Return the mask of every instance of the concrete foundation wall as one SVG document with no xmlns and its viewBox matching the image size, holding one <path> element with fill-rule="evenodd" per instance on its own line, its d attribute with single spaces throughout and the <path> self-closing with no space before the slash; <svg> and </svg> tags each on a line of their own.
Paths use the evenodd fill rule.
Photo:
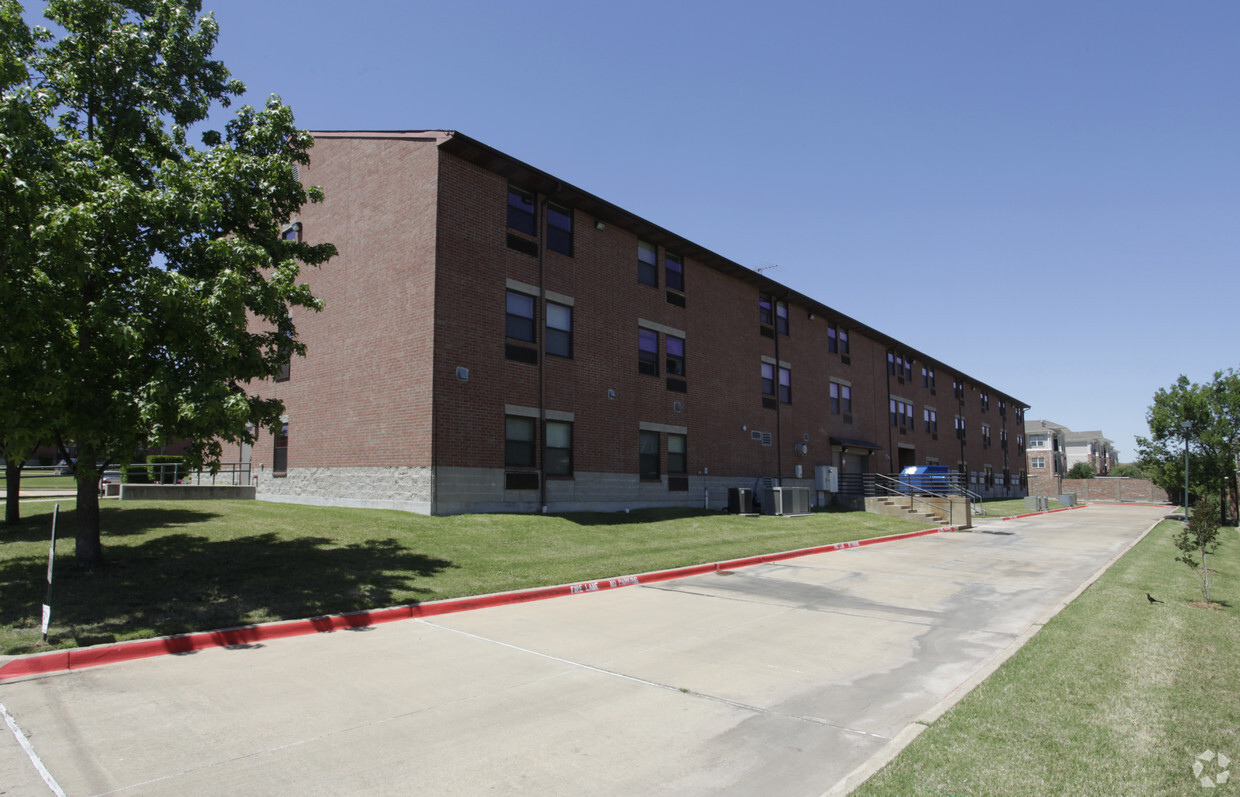
<svg viewBox="0 0 1240 797">
<path fill-rule="evenodd" d="M 228 499 L 245 500 L 253 500 L 256 496 L 255 486 L 205 485 L 162 485 L 120 484 L 119 500 L 224 500 Z"/>
</svg>

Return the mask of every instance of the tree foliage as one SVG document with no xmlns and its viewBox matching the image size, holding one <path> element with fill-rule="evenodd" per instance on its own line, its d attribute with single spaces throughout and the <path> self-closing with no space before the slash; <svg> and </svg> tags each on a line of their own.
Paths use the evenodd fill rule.
<svg viewBox="0 0 1240 797">
<path fill-rule="evenodd" d="M 1074 464 L 1067 472 L 1064 476 L 1069 479 L 1091 479 L 1096 477 L 1096 471 L 1093 465 L 1087 462 L 1082 461 Z"/>
<path fill-rule="evenodd" d="M 331 244 L 311 245 L 283 238 L 281 232 L 304 204 L 322 200 L 319 190 L 301 186 L 296 165 L 306 164 L 313 137 L 296 128 L 291 110 L 273 96 L 263 108 L 242 107 L 221 131 L 204 131 L 200 147 L 189 143 L 191 130 L 245 89 L 212 57 L 218 27 L 195 0 L 51 0 L 46 12 L 59 34 L 31 34 L 38 39 L 24 59 L 23 95 L 46 143 L 36 152 L 51 163 L 37 170 L 47 189 L 32 206 L 30 279 L 39 289 L 37 304 L 21 293 L 5 304 L 37 309 L 40 324 L 20 330 L 40 362 L 39 384 L 4 385 L 0 407 L 7 407 L 23 389 L 39 395 L 44 409 L 14 452 L 28 454 L 33 438 L 54 439 L 64 455 L 75 446 L 78 505 L 77 559 L 86 565 L 102 562 L 96 488 L 101 464 L 126 462 L 137 448 L 179 437 L 192 441 L 185 458 L 190 467 L 218 462 L 222 441 L 252 441 L 255 427 L 279 424 L 280 402 L 247 392 L 248 383 L 276 375 L 291 355 L 304 353 L 293 320 L 293 308 L 319 310 L 320 304 L 299 278 L 301 265 L 321 265 L 335 253 Z"/>
<path fill-rule="evenodd" d="M 1126 463 L 1112 467 L 1109 471 L 1107 475 L 1114 477 L 1139 478 L 1149 478 L 1143 469 L 1137 464 Z"/>
<path fill-rule="evenodd" d="M 1158 390 L 1146 414 L 1151 436 L 1137 438 L 1140 465 L 1155 482 L 1173 495 L 1183 494 L 1185 481 L 1184 462 L 1187 441 L 1190 491 L 1198 496 L 1217 495 L 1221 500 L 1215 505 L 1221 516 L 1235 522 L 1237 501 L 1237 457 L 1240 453 L 1240 374 L 1234 368 L 1215 373 L 1210 383 L 1196 384 L 1183 375 L 1171 387 Z M 1186 421 L 1188 425 L 1187 432 L 1182 426 Z"/>
</svg>

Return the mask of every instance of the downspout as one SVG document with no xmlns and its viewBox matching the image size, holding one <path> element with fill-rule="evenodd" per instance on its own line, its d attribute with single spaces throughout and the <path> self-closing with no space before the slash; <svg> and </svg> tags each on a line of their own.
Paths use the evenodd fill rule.
<svg viewBox="0 0 1240 797">
<path fill-rule="evenodd" d="M 778 300 L 771 294 L 773 320 L 774 324 L 775 379 L 776 395 L 776 443 L 777 465 L 777 486 L 782 487 L 782 478 L 783 474 L 782 467 L 782 402 L 780 398 L 780 391 L 779 376 L 781 367 L 779 353 L 779 315 Z M 787 305 L 787 292 L 784 299 L 785 305 Z"/>
<path fill-rule="evenodd" d="M 889 465 L 887 475 L 891 475 L 891 467 L 892 459 L 891 454 L 896 452 L 893 448 L 892 427 L 890 414 L 891 412 L 891 385 L 890 378 L 892 374 L 893 366 L 890 360 L 884 364 L 886 371 L 886 389 L 888 400 L 888 416 L 886 420 L 886 424 L 888 429 L 888 442 L 887 457 Z M 890 356 L 894 354 L 894 347 L 889 347 L 886 353 Z"/>
<path fill-rule="evenodd" d="M 539 276 L 539 319 L 542 329 L 535 332 L 539 335 L 539 392 L 537 433 L 538 437 L 540 500 L 541 513 L 546 514 L 548 508 L 547 503 L 546 472 L 545 464 L 546 452 L 545 416 L 546 392 L 546 348 L 545 344 L 546 328 L 546 309 L 545 264 L 547 221 L 547 206 L 549 195 L 541 195 L 541 211 L 538 218 L 539 242 L 539 256 L 538 260 Z"/>
</svg>

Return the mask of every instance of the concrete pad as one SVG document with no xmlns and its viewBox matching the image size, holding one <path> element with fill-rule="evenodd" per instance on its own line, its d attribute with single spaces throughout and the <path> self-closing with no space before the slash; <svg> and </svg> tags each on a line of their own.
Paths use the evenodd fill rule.
<svg viewBox="0 0 1240 797">
<path fill-rule="evenodd" d="M 1009 533 L 942 534 L 645 586 L 231 648 L 124 663 L 0 683 L 0 700 L 66 794 L 479 794 L 819 794 L 839 782 L 856 783 L 865 761 L 888 755 L 916 733 L 916 722 L 959 696 L 1163 514 L 1162 508 L 1095 507 L 1002 524 Z M 0 792 L 50 794 L 36 773 L 11 733 L 0 745 Z"/>
</svg>

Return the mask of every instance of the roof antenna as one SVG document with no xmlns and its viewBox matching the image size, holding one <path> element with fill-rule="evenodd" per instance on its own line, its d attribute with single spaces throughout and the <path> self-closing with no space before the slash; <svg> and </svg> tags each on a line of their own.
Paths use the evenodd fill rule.
<svg viewBox="0 0 1240 797">
<path fill-rule="evenodd" d="M 759 266 L 754 270 L 758 273 L 762 273 L 764 271 L 778 268 L 780 264 L 770 263 L 765 263 Z"/>
</svg>

